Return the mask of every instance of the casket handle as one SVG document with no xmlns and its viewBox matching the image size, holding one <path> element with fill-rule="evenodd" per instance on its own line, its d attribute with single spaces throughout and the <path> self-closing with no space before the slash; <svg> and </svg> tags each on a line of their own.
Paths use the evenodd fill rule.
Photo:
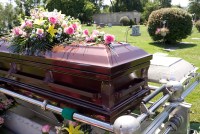
<svg viewBox="0 0 200 134">
<path fill-rule="evenodd" d="M 11 74 L 16 73 L 17 73 L 17 67 L 16 63 L 12 62 L 10 64 L 10 68 L 7 75 L 6 74 L 7 79 Z"/>
<path fill-rule="evenodd" d="M 135 86 L 130 85 L 127 89 L 123 89 L 119 91 L 114 94 L 116 99 L 120 99 L 122 97 L 126 96 L 130 94 L 132 94 L 138 91 L 137 89 L 140 89 L 141 91 L 143 84 L 144 86 L 144 82 L 146 81 L 142 81 L 142 82 L 135 84 L 133 85 Z"/>
</svg>

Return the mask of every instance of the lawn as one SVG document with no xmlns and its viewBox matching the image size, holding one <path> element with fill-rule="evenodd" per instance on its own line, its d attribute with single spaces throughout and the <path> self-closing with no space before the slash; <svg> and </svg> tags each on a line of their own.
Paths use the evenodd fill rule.
<svg viewBox="0 0 200 134">
<path fill-rule="evenodd" d="M 195 39 L 197 40 L 191 38 L 200 38 L 200 33 L 195 29 L 197 28 L 193 28 L 192 35 L 185 39 L 184 38 L 181 42 L 183 43 L 171 44 L 158 44 L 154 43 L 148 34 L 146 26 L 140 26 L 140 28 L 141 36 L 130 36 L 131 30 L 129 32 L 128 37 L 128 41 L 131 45 L 139 47 L 147 51 L 147 52 L 152 54 L 157 52 L 166 53 L 170 56 L 178 57 L 182 58 L 198 67 L 200 67 L 200 40 Z M 200 132 L 200 105 L 199 107 L 200 101 L 200 85 L 196 87 L 196 89 L 186 98 L 186 102 L 190 103 L 192 104 L 191 113 L 191 117 L 192 127 Z M 125 42 L 125 32 L 127 31 L 127 27 L 118 26 L 114 26 L 111 28 L 107 27 L 99 29 L 97 30 L 102 31 L 103 31 L 107 33 L 114 34 L 116 38 L 116 40 L 121 42 Z M 164 48 L 168 48 L 170 47 L 174 47 L 179 48 L 175 51 L 173 51 L 169 52 L 162 49 Z M 94 27 L 83 27 L 83 29 L 86 28 L 90 30 L 90 31 L 96 28 Z"/>
</svg>

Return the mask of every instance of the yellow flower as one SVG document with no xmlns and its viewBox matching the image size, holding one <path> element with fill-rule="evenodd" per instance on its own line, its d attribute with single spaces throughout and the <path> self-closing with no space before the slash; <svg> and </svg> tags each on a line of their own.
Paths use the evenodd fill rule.
<svg viewBox="0 0 200 134">
<path fill-rule="evenodd" d="M 70 134 L 84 134 L 84 132 L 80 130 L 79 130 L 81 126 L 79 125 L 75 127 L 71 124 L 69 124 L 69 128 L 65 128 L 68 132 Z"/>
<path fill-rule="evenodd" d="M 44 20 L 41 18 L 39 19 L 35 19 L 34 24 L 40 25 L 44 25 L 44 24 L 46 20 Z"/>
<path fill-rule="evenodd" d="M 54 37 L 56 32 L 58 31 L 55 29 L 54 30 L 54 25 L 49 25 L 49 27 L 47 31 L 47 32 L 51 34 L 52 37 Z"/>
</svg>

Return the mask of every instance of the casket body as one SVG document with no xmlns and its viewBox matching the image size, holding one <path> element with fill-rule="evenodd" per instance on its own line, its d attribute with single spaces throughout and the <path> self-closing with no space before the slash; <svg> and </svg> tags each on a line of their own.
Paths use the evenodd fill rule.
<svg viewBox="0 0 200 134">
<path fill-rule="evenodd" d="M 45 99 L 49 100 L 49 103 L 63 107 L 68 107 L 76 109 L 80 113 L 95 117 L 104 117 L 100 119 L 108 122 L 112 122 L 120 115 L 138 106 L 142 98 L 150 92 L 147 85 L 147 77 L 148 69 L 152 56 L 148 54 L 144 51 L 136 47 L 131 46 L 128 44 L 113 44 L 110 46 L 100 45 L 92 46 L 80 45 L 76 46 L 74 45 L 59 49 L 52 52 L 46 52 L 43 57 L 15 54 L 8 51 L 6 42 L 0 46 L 0 77 L 1 85 L 5 86 L 11 90 L 39 99 Z"/>
</svg>

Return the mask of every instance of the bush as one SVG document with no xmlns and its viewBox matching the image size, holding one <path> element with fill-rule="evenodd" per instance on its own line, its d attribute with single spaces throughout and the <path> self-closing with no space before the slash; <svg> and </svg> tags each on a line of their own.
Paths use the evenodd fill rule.
<svg viewBox="0 0 200 134">
<path fill-rule="evenodd" d="M 120 25 L 121 24 L 124 26 L 128 26 L 130 22 L 130 19 L 126 16 L 122 16 L 124 17 L 121 17 L 119 23 L 120 21 Z"/>
<path fill-rule="evenodd" d="M 200 20 L 196 22 L 195 25 L 198 31 L 200 32 Z"/>
<path fill-rule="evenodd" d="M 135 25 L 135 23 L 131 18 L 129 24 L 130 26 Z"/>
<path fill-rule="evenodd" d="M 148 26 L 148 30 L 149 34 L 154 41 L 158 41 L 163 39 L 163 36 L 160 34 L 156 34 L 156 31 L 161 28 L 163 28 L 164 23 L 163 25 L 164 19 L 166 23 L 165 25 L 166 27 L 169 31 L 166 35 L 164 40 L 170 43 L 178 41 L 182 39 L 187 38 L 187 36 L 191 34 L 192 30 L 192 18 L 190 14 L 186 11 L 182 9 L 178 8 L 163 8 L 152 12 L 150 16 L 149 15 Z"/>
</svg>

